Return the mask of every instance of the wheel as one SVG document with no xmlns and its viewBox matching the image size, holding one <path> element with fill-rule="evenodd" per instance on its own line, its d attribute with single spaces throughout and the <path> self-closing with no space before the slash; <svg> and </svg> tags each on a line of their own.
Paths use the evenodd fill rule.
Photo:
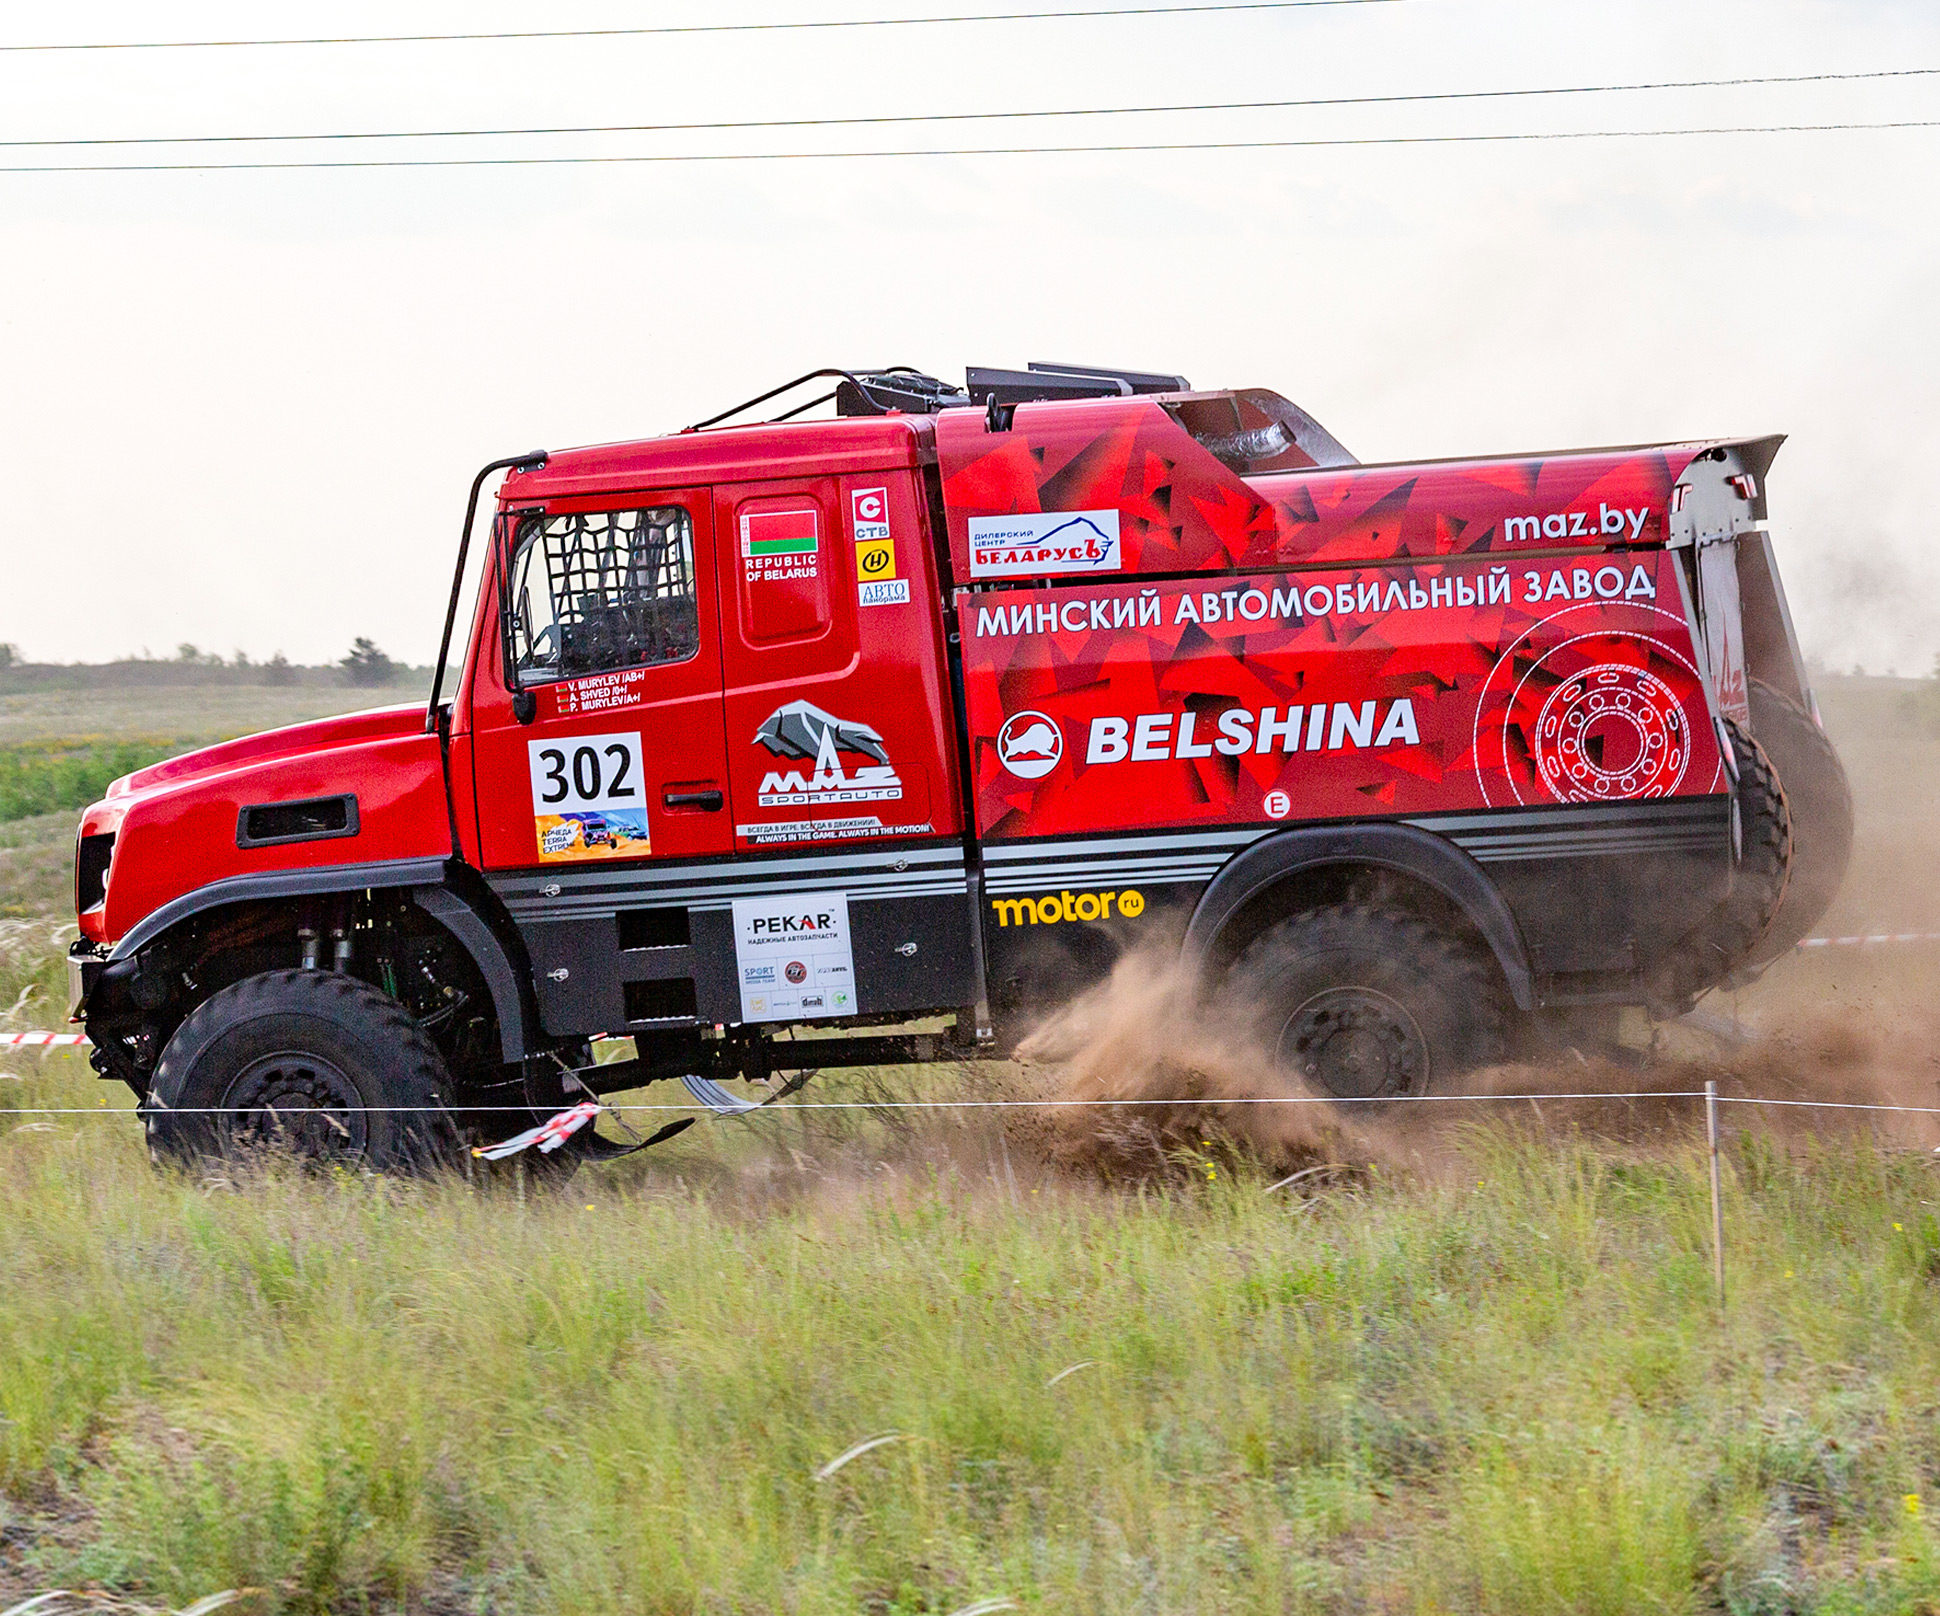
<svg viewBox="0 0 1940 1616">
<path fill-rule="evenodd" d="M 445 1106 L 451 1083 L 442 1056 L 402 1005 L 373 987 L 339 972 L 283 969 L 247 978 L 211 996 L 181 1024 L 162 1053 L 144 1110 L 152 1150 L 160 1157 L 186 1164 L 235 1160 L 266 1147 L 320 1163 L 344 1162 L 383 1172 L 425 1172 L 458 1160 L 459 1137 Z"/>
<path fill-rule="evenodd" d="M 1768 685 L 1751 680 L 1749 695 L 1753 731 L 1775 770 L 1789 810 L 1792 845 L 1789 881 L 1774 918 L 1747 960 L 1752 965 L 1768 964 L 1792 948 L 1820 920 L 1838 893 L 1849 861 L 1853 835 L 1853 807 L 1849 783 L 1841 762 L 1829 739 L 1805 708 Z"/>
<path fill-rule="evenodd" d="M 1762 745 L 1728 718 L 1723 721 L 1732 743 L 1738 782 L 1735 798 L 1740 848 L 1728 895 L 1703 921 L 1675 945 L 1650 975 L 1652 999 L 1663 1007 L 1684 1005 L 1746 964 L 1768 932 L 1786 894 L 1792 856 L 1791 818 L 1779 777 Z"/>
<path fill-rule="evenodd" d="M 1417 1094 L 1502 1057 L 1504 1019 L 1498 973 L 1487 954 L 1405 912 L 1351 902 L 1314 910 L 1280 921 L 1253 941 L 1241 955 L 1227 983 L 1227 1004 L 1248 1021 L 1281 1068 L 1325 1093 L 1348 1101 Z"/>
</svg>

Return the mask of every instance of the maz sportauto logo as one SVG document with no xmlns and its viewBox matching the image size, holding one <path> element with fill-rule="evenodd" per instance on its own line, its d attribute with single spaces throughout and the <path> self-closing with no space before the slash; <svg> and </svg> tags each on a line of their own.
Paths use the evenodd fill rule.
<svg viewBox="0 0 1940 1616">
<path fill-rule="evenodd" d="M 1033 710 L 1025 710 L 1010 716 L 999 731 L 996 742 L 999 758 L 1008 772 L 1021 779 L 1032 780 L 1041 778 L 1054 770 L 1063 755 L 1063 736 L 1058 724 L 1046 714 Z"/>
<path fill-rule="evenodd" d="M 1022 513 L 1001 517 L 971 517 L 968 522 L 972 577 L 1044 576 L 1077 572 L 1115 572 L 1122 569 L 1118 510 L 1105 510 Z"/>
<path fill-rule="evenodd" d="M 761 781 L 757 801 L 763 807 L 893 800 L 900 800 L 904 792 L 879 732 L 870 726 L 831 715 L 803 700 L 780 707 L 758 727 L 754 740 L 776 756 L 811 762 L 811 770 L 769 771 Z M 842 760 L 844 754 L 870 759 L 869 763 L 846 769 Z"/>
</svg>

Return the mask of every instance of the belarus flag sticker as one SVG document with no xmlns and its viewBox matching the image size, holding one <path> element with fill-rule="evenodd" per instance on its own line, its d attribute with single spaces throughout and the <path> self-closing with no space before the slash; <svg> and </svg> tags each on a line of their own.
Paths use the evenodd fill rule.
<svg viewBox="0 0 1940 1616">
<path fill-rule="evenodd" d="M 740 519 L 743 556 L 750 559 L 784 556 L 817 554 L 819 547 L 818 509 L 809 507 L 804 509 L 743 513 Z"/>
</svg>

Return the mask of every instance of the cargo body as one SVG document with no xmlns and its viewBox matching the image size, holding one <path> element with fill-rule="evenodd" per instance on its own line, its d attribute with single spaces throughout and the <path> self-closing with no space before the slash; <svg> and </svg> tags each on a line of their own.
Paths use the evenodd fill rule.
<svg viewBox="0 0 1940 1616">
<path fill-rule="evenodd" d="M 1270 393 L 1193 393 L 1176 379 L 1083 371 L 986 383 L 974 399 L 920 378 L 845 375 L 838 419 L 736 427 L 521 460 L 503 478 L 472 629 L 450 704 L 261 736 L 130 776 L 85 815 L 77 865 L 77 979 L 100 1067 L 146 1095 L 175 1030 L 213 990 L 266 970 L 340 970 L 435 1030 L 454 1093 L 495 1085 L 542 1109 L 534 1062 L 585 1068 L 587 1039 L 630 1035 L 640 1052 L 614 1079 L 783 1070 L 796 1031 L 843 1029 L 818 1065 L 1000 1053 L 1045 1009 L 1103 977 L 1129 948 L 1179 951 L 1213 993 L 1230 973 L 1293 970 L 1305 925 L 1401 930 L 1478 972 L 1508 1025 L 1578 1006 L 1683 1004 L 1770 941 L 1793 856 L 1793 829 L 1755 733 L 1761 703 L 1814 722 L 1765 523 L 1763 480 L 1778 440 L 1745 440 L 1403 465 L 1359 465 L 1305 414 Z M 1406 992 L 1315 982 L 1280 1041 L 1320 1074 L 1386 1061 L 1386 1085 L 1421 1086 L 1434 1056 L 1429 1010 L 1381 1010 Z"/>
</svg>

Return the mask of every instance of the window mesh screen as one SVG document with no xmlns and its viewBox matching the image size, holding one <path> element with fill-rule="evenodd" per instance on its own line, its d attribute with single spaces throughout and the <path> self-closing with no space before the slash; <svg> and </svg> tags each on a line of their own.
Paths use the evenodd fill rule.
<svg viewBox="0 0 1940 1616">
<path fill-rule="evenodd" d="M 517 665 L 522 672 L 563 678 L 688 659 L 698 652 L 699 636 L 690 517 L 683 507 L 664 507 L 640 510 L 572 514 L 540 519 L 528 524 L 517 569 L 514 606 Z"/>
</svg>

